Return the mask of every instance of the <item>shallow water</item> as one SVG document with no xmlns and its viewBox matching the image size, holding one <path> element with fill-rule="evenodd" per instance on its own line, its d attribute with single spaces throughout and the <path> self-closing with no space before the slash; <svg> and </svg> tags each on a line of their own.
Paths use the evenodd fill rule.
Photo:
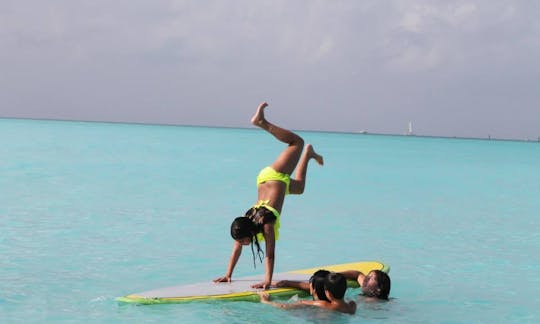
<svg viewBox="0 0 540 324">
<path fill-rule="evenodd" d="M 307 132 L 299 133 L 325 157 L 325 167 L 310 163 L 307 188 L 303 196 L 288 196 L 283 211 L 281 237 L 277 245 L 276 271 L 363 260 L 380 260 L 391 265 L 392 301 L 385 303 L 364 303 L 357 295 L 358 291 L 349 291 L 347 297 L 358 301 L 358 312 L 353 316 L 303 309 L 288 312 L 253 302 L 220 302 L 146 306 L 119 305 L 114 297 L 164 286 L 210 280 L 224 274 L 232 243 L 227 230 L 233 217 L 239 216 L 256 200 L 255 179 L 258 170 L 272 162 L 283 146 L 260 130 L 0 119 L 0 319 L 11 323 L 55 321 L 82 322 L 213 322 L 241 323 L 248 319 L 255 322 L 426 322 L 448 323 L 539 322 L 540 233 L 538 217 L 540 209 L 540 143 Z M 235 277 L 262 272 L 262 265 L 254 271 L 250 251 L 245 251 L 234 273 Z"/>
</svg>

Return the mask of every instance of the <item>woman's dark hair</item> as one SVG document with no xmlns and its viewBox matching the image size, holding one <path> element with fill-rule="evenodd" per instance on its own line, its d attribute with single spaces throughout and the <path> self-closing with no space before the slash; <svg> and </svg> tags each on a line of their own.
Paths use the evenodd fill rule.
<svg viewBox="0 0 540 324">
<path fill-rule="evenodd" d="M 344 297 L 347 287 L 347 281 L 344 275 L 339 273 L 332 272 L 326 276 L 324 284 L 327 291 L 331 293 L 333 297 L 337 299 L 341 299 Z"/>
<path fill-rule="evenodd" d="M 256 228 L 255 224 L 247 217 L 238 217 L 234 219 L 231 225 L 231 235 L 233 239 L 238 240 L 248 237 L 251 238 L 255 235 Z"/>
<path fill-rule="evenodd" d="M 329 301 L 325 293 L 325 289 L 324 285 L 325 281 L 325 278 L 330 272 L 326 270 L 320 269 L 322 270 L 318 270 L 310 277 L 309 281 L 319 300 Z"/>
<path fill-rule="evenodd" d="M 236 217 L 233 221 L 231 225 L 231 235 L 233 239 L 238 240 L 245 238 L 250 238 L 251 242 L 251 247 L 253 256 L 254 266 L 256 269 L 255 254 L 253 244 L 255 243 L 257 250 L 257 254 L 262 264 L 264 253 L 261 249 L 257 238 L 258 228 L 248 217 Z"/>
</svg>

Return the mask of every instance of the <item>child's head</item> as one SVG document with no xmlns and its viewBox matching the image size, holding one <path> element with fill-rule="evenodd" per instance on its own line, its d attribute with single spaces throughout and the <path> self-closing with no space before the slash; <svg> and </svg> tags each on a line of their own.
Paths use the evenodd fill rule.
<svg viewBox="0 0 540 324">
<path fill-rule="evenodd" d="M 326 276 L 324 284 L 326 292 L 330 293 L 335 299 L 341 299 L 344 297 L 347 286 L 347 281 L 344 275 L 339 273 L 332 272 Z"/>
<path fill-rule="evenodd" d="M 387 299 L 390 291 L 391 285 L 391 281 L 389 276 L 385 272 L 378 270 L 373 270 L 365 276 L 362 286 L 362 291 L 365 296 L 371 297 L 375 297 L 381 299 Z"/>
<path fill-rule="evenodd" d="M 313 274 L 309 280 L 310 285 L 310 289 L 311 295 L 312 295 L 314 300 L 320 300 L 329 301 L 327 297 L 326 297 L 324 284 L 325 280 L 325 278 L 330 272 L 322 269 L 317 271 Z"/>
</svg>

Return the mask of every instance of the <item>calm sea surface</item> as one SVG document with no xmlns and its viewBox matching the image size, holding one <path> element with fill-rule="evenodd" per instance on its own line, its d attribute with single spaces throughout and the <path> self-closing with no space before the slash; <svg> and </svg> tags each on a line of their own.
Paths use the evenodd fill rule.
<svg viewBox="0 0 540 324">
<path fill-rule="evenodd" d="M 353 316 L 306 309 L 287 311 L 252 302 L 222 302 L 143 306 L 117 304 L 115 297 L 165 286 L 211 280 L 224 274 L 232 244 L 228 229 L 233 218 L 241 215 L 256 199 L 255 177 L 260 169 L 273 161 L 283 146 L 261 130 L 0 119 L 0 322 L 84 322 L 117 323 L 125 322 L 246 323 L 332 322 L 343 323 L 540 323 L 540 143 L 304 132 L 299 133 L 325 157 L 325 167 L 310 163 L 306 190 L 303 196 L 288 196 L 285 203 L 276 255 L 276 272 L 320 265 L 377 259 L 391 265 L 392 290 L 390 302 L 365 304 L 354 290 L 346 296 L 359 302 L 357 313 Z M 235 270 L 235 277 L 263 273 L 263 266 L 253 267 L 250 250 L 246 250 Z"/>
</svg>

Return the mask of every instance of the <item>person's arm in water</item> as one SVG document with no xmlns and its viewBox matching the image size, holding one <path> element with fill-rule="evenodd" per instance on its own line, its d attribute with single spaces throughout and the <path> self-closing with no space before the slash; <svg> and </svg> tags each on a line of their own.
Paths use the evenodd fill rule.
<svg viewBox="0 0 540 324">
<path fill-rule="evenodd" d="M 238 241 L 234 240 L 233 247 L 228 266 L 225 276 L 215 279 L 214 282 L 231 282 L 232 274 L 240 256 L 242 251 L 242 246 Z"/>
<path fill-rule="evenodd" d="M 303 290 L 307 292 L 310 292 L 310 286 L 309 282 L 300 281 L 282 280 L 281 281 L 273 282 L 272 285 L 277 288 L 289 287 L 292 288 Z"/>
<path fill-rule="evenodd" d="M 263 234 L 265 238 L 266 251 L 265 262 L 265 277 L 264 281 L 258 284 L 253 285 L 252 288 L 259 288 L 266 289 L 270 288 L 272 280 L 274 267 L 275 240 L 274 224 L 265 224 L 263 228 Z"/>
<path fill-rule="evenodd" d="M 282 303 L 271 301 L 268 293 L 262 292 L 258 292 L 260 299 L 261 303 L 267 304 L 277 308 L 287 309 L 291 309 L 308 306 L 318 307 L 323 309 L 335 311 L 345 313 L 354 314 L 356 310 L 356 304 L 354 301 L 346 302 L 342 300 L 339 301 L 329 302 L 321 300 L 301 300 L 297 302 L 291 303 Z"/>
<path fill-rule="evenodd" d="M 325 308 L 324 302 L 325 303 L 329 304 L 328 303 L 324 301 L 318 301 L 302 300 L 292 303 L 285 303 L 275 302 L 270 300 L 270 296 L 269 294 L 265 292 L 259 291 L 258 294 L 259 294 L 261 303 L 267 304 L 277 308 L 287 309 L 291 309 L 308 306 L 314 306 L 318 307 Z"/>
<path fill-rule="evenodd" d="M 360 287 L 361 287 L 363 283 L 365 276 L 362 272 L 354 270 L 346 270 L 348 271 L 339 272 L 344 275 L 346 279 L 351 280 L 356 280 Z"/>
</svg>

